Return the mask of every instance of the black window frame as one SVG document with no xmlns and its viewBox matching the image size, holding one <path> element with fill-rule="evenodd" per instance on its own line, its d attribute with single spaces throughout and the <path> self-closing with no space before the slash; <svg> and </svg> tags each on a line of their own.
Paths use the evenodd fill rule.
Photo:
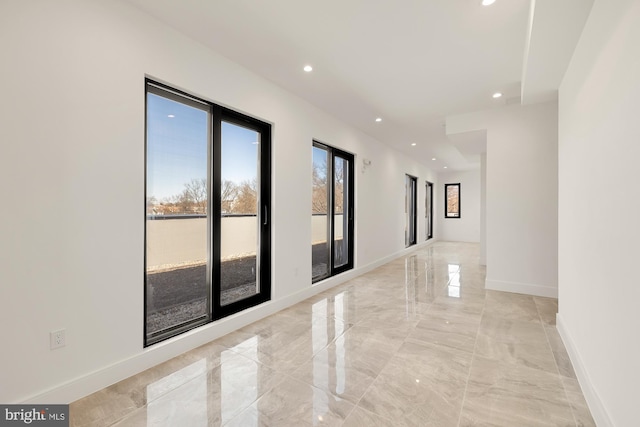
<svg viewBox="0 0 640 427">
<path fill-rule="evenodd" d="M 445 218 L 450 219 L 457 219 L 461 218 L 461 183 L 448 183 L 444 185 L 444 204 Z M 458 191 L 457 192 L 457 199 L 458 210 L 457 215 L 450 213 L 448 209 L 448 187 L 457 187 Z"/>
<path fill-rule="evenodd" d="M 144 238 L 144 312 L 143 335 L 145 348 L 199 327 L 271 300 L 272 283 L 271 278 L 271 186 L 272 179 L 271 154 L 271 125 L 261 120 L 219 105 L 194 95 L 149 78 L 145 78 L 145 136 L 144 199 L 145 203 Z M 147 334 L 147 253 L 146 249 L 147 235 L 147 215 L 146 211 L 147 189 L 147 150 L 148 142 L 147 103 L 148 93 L 153 93 L 189 105 L 207 105 L 209 114 L 208 149 L 209 162 L 208 171 L 208 212 L 207 243 L 209 294 L 206 316 L 191 320 L 151 335 Z M 260 191 L 257 218 L 260 224 L 259 235 L 259 262 L 257 276 L 259 283 L 259 291 L 254 295 L 225 305 L 221 304 L 220 260 L 221 246 L 220 233 L 222 216 L 221 205 L 221 165 L 222 121 L 250 128 L 261 134 L 260 149 Z"/>
<path fill-rule="evenodd" d="M 418 238 L 417 202 L 418 196 L 418 178 L 409 174 L 405 174 L 405 216 L 406 220 L 405 229 L 405 248 L 408 248 L 417 244 Z"/>
<path fill-rule="evenodd" d="M 313 284 L 354 268 L 354 235 L 355 209 L 354 205 L 355 197 L 355 158 L 354 154 L 339 149 L 314 139 L 312 142 L 312 147 L 316 147 L 327 151 L 327 176 L 332 176 L 332 179 L 327 179 L 329 186 L 327 193 L 327 227 L 328 255 L 329 265 L 326 274 L 320 275 L 312 278 L 312 284 Z M 335 236 L 334 197 L 334 192 L 335 180 L 333 180 L 335 160 L 336 157 L 344 159 L 349 162 L 349 167 L 346 185 L 350 191 L 347 192 L 348 207 L 347 218 L 347 228 L 343 227 L 343 235 L 348 232 L 348 238 L 347 245 L 348 251 L 346 264 L 336 267 L 335 264 L 335 255 L 334 244 Z"/>
<path fill-rule="evenodd" d="M 427 223 L 425 226 L 425 242 L 433 238 L 433 225 L 434 221 L 433 212 L 433 200 L 433 187 L 434 187 L 433 183 L 429 181 L 425 181 L 425 222 Z"/>
</svg>

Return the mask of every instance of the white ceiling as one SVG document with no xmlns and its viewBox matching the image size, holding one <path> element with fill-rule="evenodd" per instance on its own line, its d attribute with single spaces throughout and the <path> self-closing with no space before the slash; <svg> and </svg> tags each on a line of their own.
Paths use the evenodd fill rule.
<svg viewBox="0 0 640 427">
<path fill-rule="evenodd" d="M 552 97 L 559 84 L 593 0 L 532 0 L 544 4 L 544 19 L 530 19 L 531 0 L 499 0 L 486 8 L 477 0 L 268 0 L 125 0 L 230 59 L 303 98 L 378 139 L 420 160 L 437 171 L 470 169 L 478 166 L 477 148 L 470 147 L 469 139 L 460 150 L 445 135 L 444 120 L 448 115 L 493 108 L 509 103 L 520 102 L 521 92 L 534 101 L 541 92 L 541 101 Z M 561 53 L 544 56 L 545 44 Z M 523 85 L 522 77 L 535 76 L 535 84 Z M 559 13 L 554 15 L 553 2 L 565 3 Z M 306 74 L 302 69 L 305 64 L 313 65 L 314 71 Z M 499 100 L 491 97 L 496 90 L 505 94 Z M 529 53 L 535 53 L 535 60 L 528 60 Z M 383 121 L 376 124 L 375 117 L 382 117 Z M 551 67 L 552 73 L 539 72 Z"/>
</svg>

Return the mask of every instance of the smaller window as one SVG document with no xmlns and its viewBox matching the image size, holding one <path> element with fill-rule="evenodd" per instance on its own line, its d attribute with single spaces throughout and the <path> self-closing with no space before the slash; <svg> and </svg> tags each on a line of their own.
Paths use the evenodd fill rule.
<svg viewBox="0 0 640 427">
<path fill-rule="evenodd" d="M 445 196 L 446 200 L 445 207 L 445 218 L 460 218 L 460 183 L 453 184 L 445 184 Z"/>
<path fill-rule="evenodd" d="M 433 239 L 433 183 L 427 181 L 425 190 L 425 240 Z"/>
<path fill-rule="evenodd" d="M 407 174 L 405 177 L 405 214 L 406 218 L 405 235 L 405 248 L 417 244 L 417 202 L 417 178 Z"/>
<path fill-rule="evenodd" d="M 354 155 L 313 140 L 312 151 L 312 237 L 311 245 L 312 259 L 312 282 L 316 282 L 353 268 L 354 232 Z"/>
</svg>

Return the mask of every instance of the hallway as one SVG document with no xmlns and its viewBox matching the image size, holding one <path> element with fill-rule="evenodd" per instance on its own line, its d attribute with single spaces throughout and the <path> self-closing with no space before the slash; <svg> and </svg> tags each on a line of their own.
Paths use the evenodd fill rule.
<svg viewBox="0 0 640 427">
<path fill-rule="evenodd" d="M 479 245 L 468 243 L 436 242 L 271 316 L 71 404 L 71 426 L 310 426 L 314 425 L 351 426 L 594 426 L 562 341 L 555 328 L 557 300 L 484 290 L 485 268 L 478 265 Z"/>
</svg>

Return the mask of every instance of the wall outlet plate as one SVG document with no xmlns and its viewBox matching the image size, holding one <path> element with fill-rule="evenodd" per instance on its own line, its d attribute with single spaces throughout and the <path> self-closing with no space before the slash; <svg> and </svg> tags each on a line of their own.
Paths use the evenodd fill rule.
<svg viewBox="0 0 640 427">
<path fill-rule="evenodd" d="M 50 349 L 55 349 L 63 347 L 66 345 L 66 332 L 65 328 L 60 330 L 50 332 Z"/>
</svg>

